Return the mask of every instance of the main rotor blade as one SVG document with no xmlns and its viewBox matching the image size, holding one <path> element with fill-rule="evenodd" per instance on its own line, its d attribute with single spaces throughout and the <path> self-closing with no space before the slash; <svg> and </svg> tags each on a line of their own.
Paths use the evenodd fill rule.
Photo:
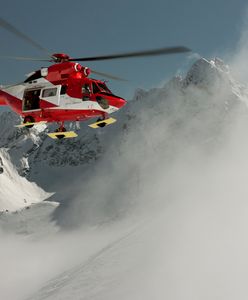
<svg viewBox="0 0 248 300">
<path fill-rule="evenodd" d="M 113 75 L 106 73 L 100 72 L 90 69 L 91 71 L 91 73 L 101 76 L 111 79 L 119 81 L 127 81 L 127 80 Z"/>
<path fill-rule="evenodd" d="M 27 57 L 11 56 L 0 56 L 0 59 L 10 59 L 22 61 L 45 61 L 50 62 L 51 60 L 52 59 L 44 58 L 39 58 Z"/>
<path fill-rule="evenodd" d="M 23 33 L 19 31 L 19 30 L 2 18 L 0 18 L 0 27 L 1 27 L 5 29 L 15 35 L 27 42 L 39 50 L 44 52 L 48 55 L 50 56 L 50 52 L 39 44 L 29 37 Z"/>
<path fill-rule="evenodd" d="M 76 58 L 71 58 L 68 60 L 73 61 L 94 61 L 105 60 L 116 59 L 132 57 L 140 57 L 151 56 L 164 55 L 180 53 L 188 52 L 192 51 L 190 49 L 183 46 L 177 46 L 175 47 L 169 47 L 157 49 L 142 51 L 124 53 L 108 55 L 92 57 Z"/>
</svg>

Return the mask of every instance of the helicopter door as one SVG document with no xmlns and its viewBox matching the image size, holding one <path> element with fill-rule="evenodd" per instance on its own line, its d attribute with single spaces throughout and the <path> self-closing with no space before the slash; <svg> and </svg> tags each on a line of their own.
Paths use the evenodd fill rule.
<svg viewBox="0 0 248 300">
<path fill-rule="evenodd" d="M 67 89 L 68 91 L 67 85 L 62 85 L 58 87 L 59 89 L 58 104 L 58 105 L 62 105 L 63 106 L 66 102 L 67 104 L 69 100 L 70 102 L 69 97 L 67 93 Z"/>
<path fill-rule="evenodd" d="M 37 110 L 40 109 L 40 93 L 41 89 L 34 89 L 30 90 L 25 90 L 23 98 L 23 111 Z"/>
</svg>

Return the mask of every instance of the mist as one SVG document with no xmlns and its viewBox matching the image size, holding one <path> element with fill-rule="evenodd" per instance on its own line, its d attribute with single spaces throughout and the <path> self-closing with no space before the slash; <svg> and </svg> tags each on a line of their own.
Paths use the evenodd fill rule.
<svg viewBox="0 0 248 300">
<path fill-rule="evenodd" d="M 60 197 L 64 194 L 67 199 L 56 209 L 52 208 L 39 223 L 41 211 L 39 207 L 35 210 L 32 231 L 27 224 L 30 220 L 29 212 L 20 213 L 19 221 L 9 220 L 0 232 L 1 243 L 0 254 L 3 259 L 0 271 L 0 288 L 2 298 L 7 300 L 38 299 L 169 299 L 244 299 L 247 295 L 248 260 L 247 256 L 248 244 L 248 187 L 247 182 L 248 158 L 248 113 L 245 95 L 240 102 L 235 96 L 225 75 L 218 80 L 210 74 L 207 82 L 196 85 L 191 84 L 181 89 L 172 81 L 169 89 L 154 89 L 146 93 L 144 97 L 134 100 L 126 109 L 129 113 L 128 121 L 120 124 L 126 128 L 117 135 L 110 135 L 108 150 L 100 160 L 79 177 L 72 176 L 70 183 L 61 190 Z M 235 79 L 245 81 L 247 73 L 245 67 L 248 36 L 244 33 L 230 63 Z M 25 228 L 26 232 L 17 232 L 20 227 Z"/>
</svg>

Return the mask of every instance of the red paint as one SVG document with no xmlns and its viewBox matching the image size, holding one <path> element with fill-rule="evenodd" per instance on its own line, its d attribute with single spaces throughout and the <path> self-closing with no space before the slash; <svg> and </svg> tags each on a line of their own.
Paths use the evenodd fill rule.
<svg viewBox="0 0 248 300">
<path fill-rule="evenodd" d="M 67 109 L 60 109 L 59 106 L 49 102 L 49 97 L 45 99 L 40 99 L 40 109 L 22 112 L 22 101 L 24 100 L 16 97 L 3 90 L 0 90 L 0 105 L 9 105 L 15 112 L 23 117 L 28 116 L 32 116 L 36 122 L 41 121 L 53 122 L 76 121 L 80 121 L 87 120 L 91 118 L 102 117 L 107 117 L 107 112 L 103 110 L 99 110 L 95 108 L 81 109 L 73 109 L 73 104 L 71 107 L 70 103 L 74 98 L 87 101 L 84 97 L 90 101 L 96 102 L 104 99 L 110 107 L 115 107 L 117 111 L 126 104 L 125 100 L 117 96 L 113 95 L 103 81 L 88 78 L 91 69 L 81 66 L 80 64 L 68 61 L 69 56 L 65 54 L 54 54 L 53 56 L 57 58 L 57 63 L 47 68 L 47 72 L 43 73 L 47 81 L 51 83 L 51 86 L 44 84 L 44 88 L 53 88 L 53 86 L 60 85 L 66 86 L 67 101 L 66 104 Z M 26 88 L 30 89 L 41 88 L 37 80 L 42 72 L 36 70 L 37 77 L 33 77 L 28 84 L 26 82 Z M 85 91 L 85 86 L 89 86 L 90 92 Z M 82 94 L 82 88 L 84 87 L 85 94 Z M 14 88 L 11 93 L 14 94 Z"/>
<path fill-rule="evenodd" d="M 45 109 L 55 107 L 56 107 L 58 106 L 45 100 L 40 99 L 40 107 L 41 109 Z"/>
<path fill-rule="evenodd" d="M 90 69 L 89 68 L 85 68 L 79 64 L 78 63 L 70 62 L 64 62 L 56 64 L 55 64 L 49 67 L 48 68 L 48 74 L 45 78 L 53 84 L 57 85 L 58 84 L 63 84 L 67 83 L 68 79 L 71 78 L 83 78 L 87 77 L 90 73 Z"/>
<path fill-rule="evenodd" d="M 18 98 L 13 96 L 9 94 L 4 91 L 0 90 L 0 98 L 4 99 L 7 105 L 11 107 L 17 114 L 22 114 L 22 100 L 18 99 Z"/>
<path fill-rule="evenodd" d="M 23 117 L 28 116 L 32 116 L 35 120 L 36 122 L 43 121 L 52 122 L 73 121 L 84 121 L 92 118 L 101 117 L 104 115 L 102 111 L 94 110 L 81 110 L 59 109 L 53 110 L 49 109 L 43 109 L 45 110 L 40 110 L 21 113 Z"/>
<path fill-rule="evenodd" d="M 5 106 L 8 104 L 5 102 L 5 98 L 2 96 L 0 96 L 0 106 Z"/>
<path fill-rule="evenodd" d="M 0 91 L 0 99 L 4 99 L 9 106 L 17 113 L 23 117 L 28 116 L 32 116 L 36 122 L 41 121 L 53 122 L 70 121 L 82 121 L 87 120 L 91 118 L 101 117 L 105 117 L 106 113 L 100 110 L 94 109 L 86 109 L 78 110 L 67 108 L 69 109 L 55 109 L 56 105 L 42 99 L 40 101 L 40 105 L 41 109 L 33 111 L 22 112 L 22 100 L 19 99 L 1 90 Z M 111 97 L 109 101 L 112 106 L 114 103 L 116 107 L 120 108 L 125 105 L 126 101 L 124 99 Z"/>
</svg>

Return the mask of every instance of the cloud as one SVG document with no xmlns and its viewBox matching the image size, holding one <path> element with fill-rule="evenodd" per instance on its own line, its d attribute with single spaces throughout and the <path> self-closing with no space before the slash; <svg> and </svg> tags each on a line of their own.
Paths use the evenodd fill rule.
<svg viewBox="0 0 248 300">
<path fill-rule="evenodd" d="M 100 277 L 98 284 L 104 288 L 98 293 L 94 288 L 86 290 L 86 286 L 92 284 L 90 280 L 81 286 L 81 293 L 85 293 L 85 297 L 99 299 L 127 299 L 148 299 L 152 296 L 156 298 L 185 299 L 199 298 L 204 299 L 242 299 L 246 294 L 245 278 L 247 274 L 246 266 L 248 262 L 246 256 L 248 244 L 246 230 L 248 226 L 247 215 L 247 155 L 248 145 L 246 134 L 248 128 L 247 117 L 247 107 L 232 95 L 228 81 L 223 80 L 223 86 L 215 85 L 207 90 L 201 87 L 190 86 L 183 91 L 158 91 L 147 96 L 143 101 L 137 116 L 129 125 L 127 136 L 122 135 L 118 146 L 109 147 L 108 153 L 90 176 L 88 184 L 83 187 L 66 212 L 67 218 L 81 220 L 83 224 L 98 226 L 108 224 L 110 231 L 120 219 L 128 227 L 138 223 L 145 224 L 136 233 L 135 238 L 130 237 L 125 245 L 117 246 L 116 250 L 102 257 L 102 263 L 93 266 L 89 278 Z M 69 297 L 69 291 L 78 284 L 78 276 L 73 283 L 67 283 L 58 296 Z M 116 267 L 112 265 L 112 258 L 119 262 Z"/>
<path fill-rule="evenodd" d="M 139 109 L 139 117 L 130 122 L 127 137 L 121 136 L 118 142 L 119 148 L 114 143 L 107 154 L 90 176 L 88 181 L 71 201 L 66 213 L 67 219 L 77 224 L 78 230 L 63 236 L 63 246 L 66 250 L 73 240 L 67 238 L 73 234 L 77 247 L 81 242 L 94 245 L 99 238 L 105 241 L 106 248 L 100 242 L 85 255 L 76 257 L 76 265 L 49 282 L 36 296 L 38 300 L 46 295 L 47 299 L 67 299 L 71 296 L 78 297 L 82 295 L 87 299 L 147 299 L 153 298 L 188 299 L 196 298 L 207 299 L 243 299 L 246 294 L 247 258 L 247 204 L 248 190 L 246 182 L 248 165 L 247 157 L 248 143 L 245 137 L 248 127 L 247 116 L 247 107 L 240 101 L 234 98 L 226 85 L 228 81 L 223 81 L 224 86 L 213 86 L 207 90 L 200 87 L 190 86 L 183 91 L 175 90 L 164 93 L 163 89 L 155 95 L 152 93 L 142 100 L 144 109 Z M 153 97 L 160 96 L 159 100 L 155 106 Z M 96 230 L 97 234 L 92 234 L 89 228 Z M 87 264 L 83 264 L 84 258 Z"/>
</svg>

